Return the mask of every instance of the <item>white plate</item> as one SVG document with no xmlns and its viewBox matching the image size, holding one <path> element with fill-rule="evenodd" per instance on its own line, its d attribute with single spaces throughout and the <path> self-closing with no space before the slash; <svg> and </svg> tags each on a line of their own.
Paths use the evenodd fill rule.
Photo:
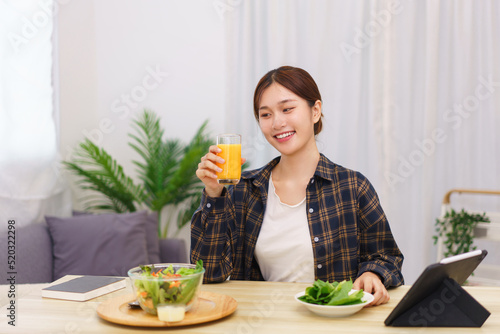
<svg viewBox="0 0 500 334">
<path fill-rule="evenodd" d="M 345 317 L 354 314 L 359 311 L 365 306 L 374 300 L 374 298 L 372 294 L 365 292 L 362 298 L 363 303 L 351 305 L 338 305 L 334 306 L 326 305 L 322 305 L 307 303 L 300 300 L 298 298 L 304 295 L 306 291 L 295 294 L 295 300 L 305 306 L 311 311 L 321 316 L 330 317 Z M 349 294 L 353 293 L 358 290 L 351 290 Z"/>
</svg>

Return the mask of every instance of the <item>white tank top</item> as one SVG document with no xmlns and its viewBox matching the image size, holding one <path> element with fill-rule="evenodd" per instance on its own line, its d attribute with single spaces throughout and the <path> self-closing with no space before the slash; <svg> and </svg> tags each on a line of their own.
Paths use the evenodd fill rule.
<svg viewBox="0 0 500 334">
<path fill-rule="evenodd" d="M 293 205 L 288 205 L 281 202 L 276 192 L 273 184 L 271 175 L 269 182 L 268 197 L 266 209 L 261 229 L 257 240 L 254 254 L 263 276 L 266 281 L 294 282 L 314 282 L 314 261 L 312 245 L 307 218 L 305 197 L 300 203 Z"/>
</svg>

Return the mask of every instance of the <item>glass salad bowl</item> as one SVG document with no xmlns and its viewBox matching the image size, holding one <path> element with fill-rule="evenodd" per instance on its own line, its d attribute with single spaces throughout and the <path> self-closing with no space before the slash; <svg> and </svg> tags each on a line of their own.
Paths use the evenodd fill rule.
<svg viewBox="0 0 500 334">
<path fill-rule="evenodd" d="M 203 280 L 204 270 L 201 260 L 197 265 L 177 263 L 156 264 L 136 267 L 129 270 L 128 275 L 131 280 L 135 295 L 139 304 L 144 311 L 150 314 L 159 316 L 160 320 L 163 320 L 161 315 L 165 313 L 165 321 L 178 321 L 180 317 L 183 319 L 185 310 L 187 312 L 196 301 Z"/>
</svg>

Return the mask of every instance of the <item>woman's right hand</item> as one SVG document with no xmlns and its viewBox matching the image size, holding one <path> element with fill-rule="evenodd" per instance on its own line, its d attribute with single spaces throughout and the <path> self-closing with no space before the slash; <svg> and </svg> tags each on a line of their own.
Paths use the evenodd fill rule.
<svg viewBox="0 0 500 334">
<path fill-rule="evenodd" d="M 220 157 L 216 155 L 222 151 L 217 145 L 213 145 L 209 147 L 209 152 L 201 158 L 201 162 L 198 164 L 198 168 L 196 172 L 197 177 L 204 183 L 206 192 L 208 196 L 213 197 L 217 197 L 221 195 L 223 190 L 224 186 L 217 182 L 217 177 L 216 173 L 223 170 L 215 164 L 218 163 L 222 164 L 226 161 Z"/>
</svg>

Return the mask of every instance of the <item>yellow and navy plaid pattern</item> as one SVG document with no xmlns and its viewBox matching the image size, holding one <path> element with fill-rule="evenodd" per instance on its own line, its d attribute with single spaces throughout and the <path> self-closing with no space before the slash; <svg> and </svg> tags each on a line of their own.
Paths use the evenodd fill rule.
<svg viewBox="0 0 500 334">
<path fill-rule="evenodd" d="M 315 174 L 310 180 L 306 190 L 307 213 L 314 258 L 315 278 L 330 282 L 356 278 L 366 271 L 374 272 L 380 276 L 385 286 L 398 286 L 404 283 L 401 271 L 403 256 L 394 239 L 375 190 L 368 180 L 360 173 L 335 164 L 321 154 Z M 254 250 L 266 208 L 269 178 L 272 170 L 280 160 L 279 156 L 263 167 L 256 170 L 243 172 L 239 184 L 224 189 L 220 197 L 212 198 L 203 193 L 200 206 L 193 216 L 191 224 L 191 263 L 202 258 L 205 268 L 205 282 L 221 282 L 229 277 L 234 280 L 264 280 L 254 256 Z"/>
</svg>

